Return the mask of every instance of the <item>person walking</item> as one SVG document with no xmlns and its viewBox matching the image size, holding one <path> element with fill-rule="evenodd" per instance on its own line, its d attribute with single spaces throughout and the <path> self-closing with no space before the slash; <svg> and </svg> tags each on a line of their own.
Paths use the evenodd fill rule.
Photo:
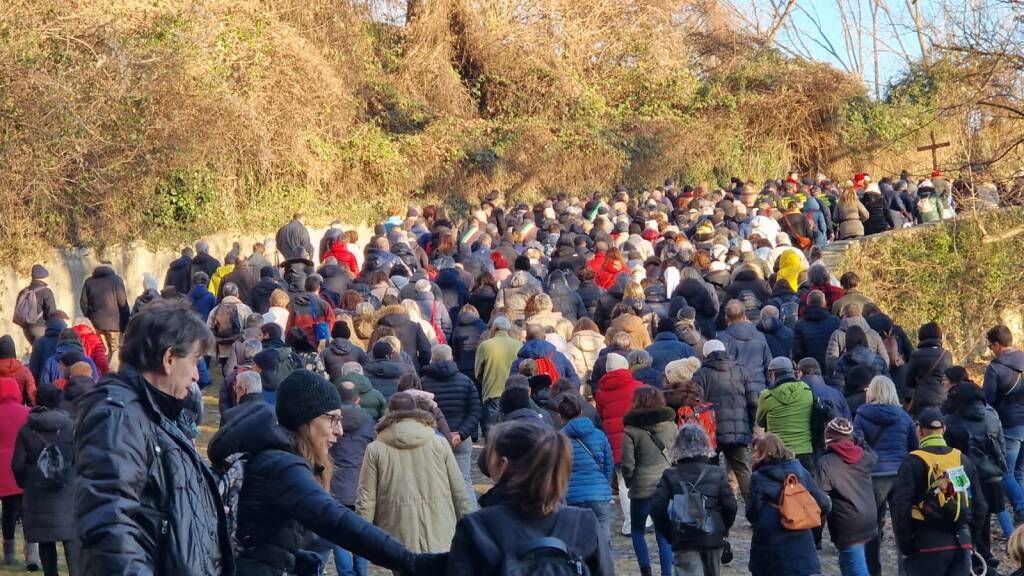
<svg viewBox="0 0 1024 576">
<path fill-rule="evenodd" d="M 727 541 L 729 530 L 733 525 L 737 511 L 737 501 L 723 469 L 709 462 L 709 457 L 714 454 L 709 437 L 701 426 L 694 424 L 684 424 L 679 430 L 668 454 L 674 465 L 663 472 L 651 501 L 651 514 L 656 530 L 671 537 L 675 576 L 717 576 L 720 572 L 722 557 Z M 707 511 L 711 514 L 712 524 L 702 533 L 674 533 L 669 511 L 671 503 L 676 496 L 685 494 L 684 489 L 690 486 L 706 499 Z"/>
<path fill-rule="evenodd" d="M 918 331 L 918 348 L 911 353 L 907 368 L 906 385 L 913 390 L 912 413 L 917 414 L 927 408 L 939 408 L 945 399 L 946 390 L 942 383 L 943 374 L 953 363 L 951 354 L 942 347 L 942 331 L 939 325 L 932 321 L 921 326 Z"/>
<path fill-rule="evenodd" d="M 310 239 L 309 233 L 304 224 L 305 216 L 303 212 L 296 212 L 291 220 L 279 229 L 275 237 L 275 245 L 285 260 L 301 258 L 314 258 L 315 252 Z"/>
<path fill-rule="evenodd" d="M 86 576 L 130 573 L 144 566 L 154 574 L 172 574 L 184 576 L 226 576 L 235 573 L 234 556 L 230 547 L 224 510 L 216 486 L 216 479 L 198 454 L 192 441 L 177 422 L 193 385 L 199 378 L 197 366 L 213 341 L 208 327 L 183 304 L 161 300 L 148 306 L 126 326 L 121 369 L 106 375 L 95 388 L 78 399 L 75 444 L 76 478 L 74 515 L 76 532 L 81 542 L 81 573 Z M 124 509 L 164 511 L 161 515 L 123 515 Z"/>
<path fill-rule="evenodd" d="M 93 271 L 91 277 L 85 280 L 81 293 L 80 306 L 83 315 L 91 321 L 95 330 L 101 335 L 108 350 L 111 368 L 116 369 L 119 363 L 119 352 L 121 341 L 121 336 L 128 323 L 130 310 L 123 280 L 116 273 L 109 262 L 104 262 Z"/>
<path fill-rule="evenodd" d="M 493 336 L 482 341 L 477 350 L 474 371 L 476 379 L 480 386 L 483 407 L 481 417 L 481 428 L 483 436 L 487 437 L 488 431 L 499 411 L 499 402 L 507 380 L 522 344 L 519 340 L 509 334 L 512 327 L 510 320 L 504 316 L 496 316 L 492 323 Z"/>
<path fill-rule="evenodd" d="M 510 557 L 526 555 L 528 560 L 541 551 L 539 538 L 554 537 L 562 540 L 572 561 L 569 567 L 582 574 L 586 568 L 592 576 L 612 576 L 615 572 L 609 541 L 604 537 L 593 511 L 561 505 L 568 487 L 573 458 L 571 444 L 566 436 L 534 422 L 517 420 L 497 426 L 488 438 L 486 466 L 497 484 L 479 500 L 482 509 L 461 519 L 452 542 L 445 576 L 474 576 L 497 573 Z M 554 560 L 564 566 L 565 560 Z"/>
<path fill-rule="evenodd" d="M 1021 449 L 1024 444 L 1024 352 L 1015 347 L 1012 332 L 1005 325 L 996 325 L 986 333 L 987 344 L 994 357 L 985 371 L 983 385 L 987 404 L 997 409 L 1003 429 L 1006 448 L 1007 473 L 1003 478 L 1004 490 L 1014 509 L 1014 524 L 1024 524 L 1024 459 L 1021 455 Z"/>
<path fill-rule="evenodd" d="M 474 510 L 476 506 L 476 497 L 471 476 L 471 465 L 473 441 L 480 421 L 481 405 L 479 394 L 471 379 L 465 376 L 453 360 L 452 349 L 446 345 L 436 345 L 431 352 L 431 363 L 422 368 L 422 390 L 432 393 L 451 431 L 451 446 L 464 481 L 467 495 Z"/>
<path fill-rule="evenodd" d="M 358 480 L 365 454 L 366 447 L 374 440 L 374 419 L 361 407 L 359 389 L 354 381 L 343 381 L 335 385 L 340 396 L 343 434 L 329 450 L 335 469 L 331 482 L 331 495 L 348 509 L 354 511 L 357 498 Z M 334 545 L 334 555 L 336 568 L 340 576 L 366 576 L 368 567 L 367 560 L 354 554 L 342 546 Z"/>
<path fill-rule="evenodd" d="M 628 536 L 631 530 L 629 497 L 626 484 L 619 466 L 621 461 L 624 430 L 623 418 L 631 406 L 634 390 L 642 384 L 635 380 L 629 370 L 627 359 L 617 353 L 611 353 L 606 356 L 605 360 L 608 371 L 600 380 L 599 388 L 595 395 L 597 412 L 602 421 L 602 428 L 610 443 L 616 466 L 618 496 L 624 519 L 621 533 Z"/>
<path fill-rule="evenodd" d="M 20 430 L 28 420 L 29 408 L 24 405 L 21 390 L 14 378 L 0 378 L 0 523 L 3 539 L 4 564 L 11 565 L 15 560 L 15 533 L 18 522 L 23 518 L 23 490 L 17 482 L 12 466 L 17 437 Z M 38 567 L 38 549 L 27 540 L 23 541 L 26 565 Z"/>
<path fill-rule="evenodd" d="M 67 568 L 70 574 L 78 574 L 78 537 L 74 530 L 74 470 L 73 423 L 71 417 L 62 409 L 63 391 L 55 386 L 47 385 L 39 388 L 37 394 L 37 405 L 29 412 L 26 424 L 19 430 L 15 444 L 11 466 L 16 481 L 23 490 L 23 522 L 26 541 L 36 543 L 44 576 L 58 576 L 57 544 L 62 543 Z"/>
<path fill-rule="evenodd" d="M 814 401 L 813 393 L 808 385 L 796 378 L 792 361 L 787 358 L 779 357 L 773 359 L 769 366 L 769 373 L 774 386 L 763 391 L 759 397 L 756 415 L 756 423 L 768 432 L 776 434 L 783 442 L 787 449 L 794 453 L 805 469 L 809 471 L 814 469 L 812 432 L 811 427 L 812 406 Z"/>
<path fill-rule="evenodd" d="M 280 384 L 276 408 L 258 404 L 219 430 L 210 443 L 209 452 L 212 463 L 225 474 L 245 453 L 244 478 L 237 502 L 237 574 L 249 576 L 277 576 L 283 574 L 316 574 L 322 561 L 321 554 L 302 548 L 310 531 L 333 544 L 340 545 L 378 565 L 401 573 L 426 576 L 443 572 L 444 556 L 415 554 L 385 532 L 375 527 L 333 498 L 329 492 L 334 472 L 330 449 L 342 434 L 341 400 L 336 388 L 320 376 L 306 370 L 295 370 Z"/>
<path fill-rule="evenodd" d="M 43 336 L 46 330 L 47 323 L 53 313 L 58 310 L 52 290 L 48 286 L 45 279 L 49 277 L 49 271 L 41 264 L 34 264 L 31 270 L 31 280 L 28 286 L 22 289 L 16 296 L 13 319 L 13 323 L 21 328 L 26 339 L 30 345 L 34 345 L 35 340 Z"/>
<path fill-rule="evenodd" d="M 871 474 L 878 459 L 875 453 L 856 444 L 853 439 L 854 427 L 848 419 L 840 417 L 830 421 L 825 428 L 825 453 L 820 457 L 815 470 L 814 477 L 820 489 L 830 497 L 833 506 L 827 516 L 830 536 L 839 552 L 839 566 L 842 576 L 869 576 L 865 554 L 865 544 L 876 537 L 877 514 L 871 479 Z"/>
<path fill-rule="evenodd" d="M 754 470 L 750 484 L 750 495 L 746 509 L 746 518 L 750 522 L 753 533 L 748 567 L 752 576 L 776 576 L 782 574 L 789 576 L 810 576 L 822 573 L 811 529 L 790 530 L 783 526 L 779 505 L 782 496 L 784 484 L 791 475 L 807 490 L 823 514 L 827 515 L 831 508 L 831 499 L 817 485 L 811 475 L 777 435 L 769 432 L 755 440 L 753 451 Z"/>
<path fill-rule="evenodd" d="M 450 547 L 458 520 L 472 512 L 473 504 L 466 491 L 462 475 L 447 440 L 437 433 L 435 419 L 429 412 L 418 409 L 415 398 L 407 392 L 398 392 L 388 400 L 388 410 L 376 425 L 377 437 L 367 448 L 359 479 L 356 511 L 360 516 L 392 535 L 410 549 L 419 552 L 446 552 Z"/>
<path fill-rule="evenodd" d="M 876 536 L 864 547 L 868 573 L 872 575 L 881 575 L 881 544 L 887 508 L 891 519 L 895 513 L 892 507 L 892 494 L 899 468 L 910 452 L 918 449 L 917 429 L 911 417 L 902 409 L 895 384 L 886 376 L 875 376 L 867 388 L 866 403 L 860 407 L 853 419 L 855 432 L 863 437 L 865 447 L 876 453 L 878 459 L 870 475 L 876 507 Z"/>
<path fill-rule="evenodd" d="M 666 406 L 663 392 L 650 386 L 639 386 L 634 391 L 630 410 L 623 416 L 624 432 L 622 443 L 620 469 L 629 491 L 631 532 L 633 547 L 642 576 L 649 576 L 653 573 L 645 536 L 646 523 L 651 514 L 652 496 L 663 471 L 671 466 L 666 450 L 673 444 L 677 430 L 675 412 Z M 655 530 L 661 576 L 671 576 L 673 570 L 672 549 L 667 534 Z"/>
<path fill-rule="evenodd" d="M 614 475 L 614 460 L 608 439 L 595 425 L 591 419 L 583 415 L 581 399 L 567 394 L 557 402 L 555 408 L 561 423 L 561 431 L 571 440 L 573 453 L 572 468 L 566 499 L 568 505 L 592 510 L 597 518 L 602 531 L 610 543 L 611 537 L 610 526 L 612 517 L 611 502 L 612 497 L 610 483 Z"/>
</svg>

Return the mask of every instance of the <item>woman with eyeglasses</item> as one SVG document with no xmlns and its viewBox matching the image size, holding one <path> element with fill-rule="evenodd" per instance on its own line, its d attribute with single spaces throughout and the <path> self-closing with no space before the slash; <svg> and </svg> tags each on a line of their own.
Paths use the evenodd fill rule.
<svg viewBox="0 0 1024 576">
<path fill-rule="evenodd" d="M 223 471 L 230 468 L 236 454 L 245 454 L 244 474 L 237 501 L 236 556 L 237 573 L 249 576 L 310 575 L 322 573 L 322 555 L 309 549 L 310 532 L 374 563 L 403 575 L 436 574 L 444 571 L 446 555 L 414 553 L 397 540 L 340 504 L 329 494 L 333 465 L 328 450 L 342 434 L 340 397 L 336 388 L 321 376 L 305 370 L 297 370 L 288 376 L 278 388 L 276 409 L 261 403 L 252 403 L 218 431 L 209 446 L 209 455 L 215 467 Z"/>
</svg>

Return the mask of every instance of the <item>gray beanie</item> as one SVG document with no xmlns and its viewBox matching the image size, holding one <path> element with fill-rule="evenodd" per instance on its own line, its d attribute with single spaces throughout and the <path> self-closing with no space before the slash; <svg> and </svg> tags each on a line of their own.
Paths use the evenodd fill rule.
<svg viewBox="0 0 1024 576">
<path fill-rule="evenodd" d="M 702 427 L 695 424 L 686 424 L 680 427 L 669 453 L 670 459 L 674 462 L 684 459 L 699 457 L 712 457 L 716 452 L 712 449 L 709 437 Z"/>
</svg>

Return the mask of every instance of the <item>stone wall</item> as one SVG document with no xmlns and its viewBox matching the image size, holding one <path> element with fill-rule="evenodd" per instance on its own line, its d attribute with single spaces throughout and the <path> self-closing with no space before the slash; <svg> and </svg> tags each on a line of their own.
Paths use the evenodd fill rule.
<svg viewBox="0 0 1024 576">
<path fill-rule="evenodd" d="M 48 284 L 53 291 L 58 307 L 74 319 L 79 313 L 79 302 L 83 284 L 101 260 L 109 260 L 115 270 L 124 280 L 130 305 L 143 291 L 143 278 L 146 273 L 153 274 L 161 288 L 168 265 L 181 255 L 178 251 L 166 250 L 152 251 L 143 242 L 113 246 L 100 251 L 79 248 L 51 250 L 41 262 L 49 271 Z M 4 266 L 0 271 L 0 334 L 9 334 L 14 337 L 19 354 L 28 354 L 29 348 L 20 328 L 11 321 L 18 292 L 29 283 L 28 269 L 18 270 Z M 210 246 L 210 254 L 222 260 L 237 242 L 243 255 L 251 253 L 252 244 L 274 236 L 274 231 L 263 235 L 239 235 L 231 233 L 217 234 L 204 238 Z M 309 230 L 315 248 L 327 229 Z M 363 243 L 372 235 L 372 230 L 360 225 L 356 228 Z M 273 250 L 271 241 L 267 251 Z"/>
</svg>

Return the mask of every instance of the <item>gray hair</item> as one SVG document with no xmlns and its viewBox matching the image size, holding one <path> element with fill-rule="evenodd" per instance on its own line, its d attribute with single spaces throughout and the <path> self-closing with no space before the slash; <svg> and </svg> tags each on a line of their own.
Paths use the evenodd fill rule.
<svg viewBox="0 0 1024 576">
<path fill-rule="evenodd" d="M 263 349 L 261 341 L 257 339 L 251 339 L 243 341 L 242 354 L 243 361 L 252 361 L 256 355 L 260 353 Z"/>
<path fill-rule="evenodd" d="M 621 349 L 630 348 L 633 346 L 633 338 L 627 331 L 619 331 L 613 337 L 611 342 L 613 347 Z"/>
<path fill-rule="evenodd" d="M 766 317 L 779 318 L 779 310 L 776 306 L 772 305 L 765 305 L 761 310 L 761 317 Z"/>
<path fill-rule="evenodd" d="M 630 352 L 627 356 L 627 360 L 630 366 L 643 368 L 650 367 L 653 363 L 653 358 L 646 350 L 638 349 Z"/>
<path fill-rule="evenodd" d="M 900 400 L 894 382 L 888 377 L 882 375 L 878 375 L 873 378 L 869 384 L 866 392 L 865 401 L 869 404 L 893 405 L 900 406 Z"/>
<path fill-rule="evenodd" d="M 245 321 L 244 328 L 258 328 L 262 326 L 264 322 L 263 315 L 254 312 L 247 316 Z"/>
<path fill-rule="evenodd" d="M 821 285 L 830 283 L 831 277 L 827 268 L 822 262 L 816 262 L 811 265 L 808 271 L 808 281 L 813 285 Z"/>
<path fill-rule="evenodd" d="M 824 307 L 826 304 L 826 300 L 825 296 L 823 292 L 819 290 L 811 290 L 808 294 L 808 304 L 814 306 Z"/>
<path fill-rule="evenodd" d="M 492 325 L 495 330 L 507 330 L 511 329 L 511 321 L 505 316 L 498 316 L 493 320 Z"/>
<path fill-rule="evenodd" d="M 199 240 L 196 244 L 196 251 L 199 253 L 208 253 L 209 249 L 209 244 L 204 240 Z"/>
<path fill-rule="evenodd" d="M 362 375 L 364 374 L 362 365 L 354 361 L 350 361 L 343 364 L 340 369 L 340 374 L 342 375 L 357 374 Z"/>
<path fill-rule="evenodd" d="M 260 374 L 254 371 L 247 371 L 239 373 L 236 377 L 235 384 L 244 391 L 245 394 L 256 393 L 263 393 L 262 380 Z"/>
<path fill-rule="evenodd" d="M 445 344 L 439 344 L 432 347 L 431 352 L 431 363 L 450 361 L 453 359 L 453 355 L 452 348 Z"/>
<path fill-rule="evenodd" d="M 671 461 L 675 462 L 679 460 L 698 457 L 712 457 L 716 452 L 712 449 L 709 437 L 703 428 L 695 424 L 686 424 L 679 428 L 678 433 L 669 451 L 669 457 Z"/>
<path fill-rule="evenodd" d="M 224 284 L 221 288 L 222 293 L 225 297 L 229 296 L 238 297 L 239 295 L 239 290 L 237 285 L 233 283 L 229 282 Z"/>
</svg>

